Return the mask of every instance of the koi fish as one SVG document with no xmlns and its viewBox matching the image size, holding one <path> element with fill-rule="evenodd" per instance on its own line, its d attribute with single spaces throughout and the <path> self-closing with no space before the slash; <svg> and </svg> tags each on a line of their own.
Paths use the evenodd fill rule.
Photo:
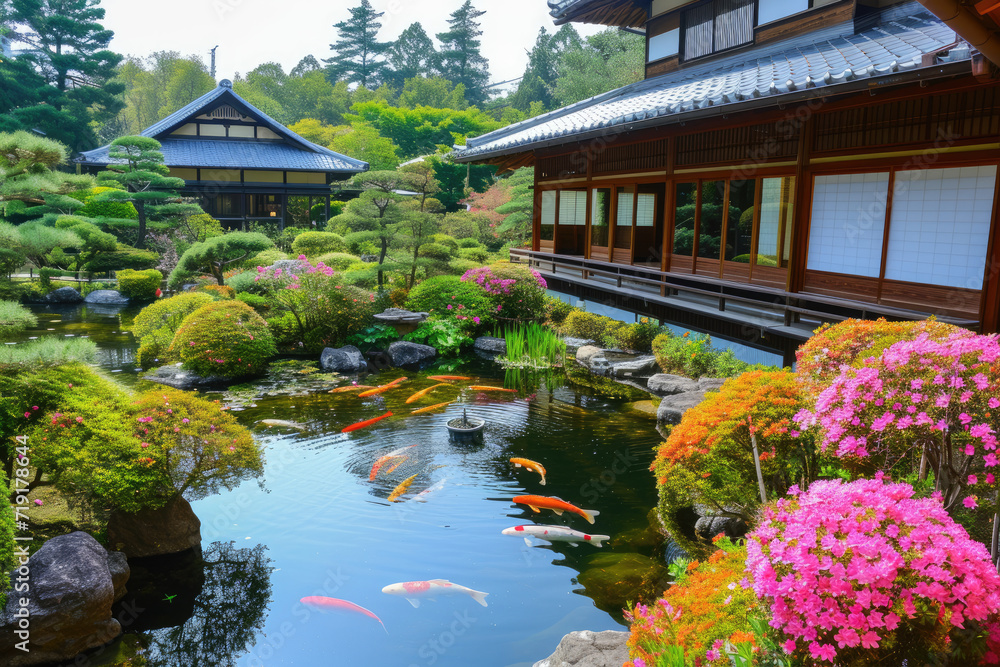
<svg viewBox="0 0 1000 667">
<path fill-rule="evenodd" d="M 328 393 L 341 393 L 374 389 L 375 387 L 364 385 L 355 385 L 351 386 L 339 387 L 329 391 Z"/>
<path fill-rule="evenodd" d="M 413 501 L 418 502 L 426 502 L 428 497 L 433 493 L 444 488 L 447 478 L 444 478 L 436 483 L 420 492 L 414 496 Z"/>
<path fill-rule="evenodd" d="M 440 381 L 468 381 L 472 379 L 471 377 L 462 376 L 440 375 L 427 376 L 429 380 L 430 379 Z"/>
<path fill-rule="evenodd" d="M 611 539 L 606 535 L 591 535 L 562 526 L 552 525 L 520 525 L 504 529 L 501 534 L 513 536 L 520 535 L 529 535 L 550 542 L 560 541 L 571 543 L 574 547 L 579 542 L 588 542 L 597 547 L 602 547 L 602 541 Z M 529 542 L 525 536 L 525 543 Z"/>
<path fill-rule="evenodd" d="M 470 385 L 468 388 L 475 391 L 498 391 L 512 393 L 517 393 L 516 390 L 499 387 L 491 386 L 474 385 Z"/>
<path fill-rule="evenodd" d="M 407 379 L 405 376 L 389 383 L 365 391 L 358 394 L 358 397 L 365 397 L 382 393 L 399 385 L 399 384 Z"/>
<path fill-rule="evenodd" d="M 353 424 L 343 428 L 341 432 L 345 433 L 364 428 L 376 423 L 379 421 L 389 417 L 393 414 L 391 411 L 387 411 L 386 413 L 380 416 Z"/>
<path fill-rule="evenodd" d="M 447 406 L 455 402 L 454 400 L 433 405 L 415 410 L 410 413 L 412 415 L 429 412 L 430 411 Z"/>
<path fill-rule="evenodd" d="M 428 388 L 422 390 L 415 393 L 407 399 L 406 399 L 405 403 L 409 404 L 416 401 L 426 395 L 434 389 L 441 386 L 451 386 L 450 383 L 442 382 L 443 383 L 436 384 Z"/>
<path fill-rule="evenodd" d="M 394 502 L 408 490 L 413 481 L 417 477 L 417 473 L 400 482 L 388 497 L 388 502 Z"/>
<path fill-rule="evenodd" d="M 386 463 L 398 458 L 406 458 L 403 454 L 407 449 L 417 446 L 415 445 L 411 445 L 393 451 L 381 457 L 374 463 L 370 472 L 369 480 L 373 482 L 380 470 Z M 386 473 L 391 472 L 391 470 L 387 470 Z"/>
<path fill-rule="evenodd" d="M 540 512 L 540 508 L 546 509 L 550 509 L 560 516 L 565 510 L 579 515 L 586 519 L 589 523 L 594 524 L 594 517 L 599 515 L 599 511 L 582 509 L 556 497 L 549 497 L 537 495 L 521 495 L 513 498 L 512 502 L 519 504 L 524 504 L 531 508 L 536 513 Z"/>
<path fill-rule="evenodd" d="M 487 607 L 486 597 L 488 593 L 478 591 L 440 579 L 434 579 L 426 581 L 415 581 L 398 583 L 385 586 L 382 590 L 383 593 L 404 597 L 414 608 L 419 607 L 421 598 L 434 599 L 435 595 L 452 594 L 467 594 L 484 607 Z"/>
<path fill-rule="evenodd" d="M 260 422 L 261 423 L 268 427 L 276 426 L 279 427 L 291 428 L 299 430 L 308 430 L 308 426 L 297 422 L 275 419 L 265 419 Z"/>
<path fill-rule="evenodd" d="M 401 456 L 396 458 L 399 460 L 397 460 L 385 470 L 385 474 L 388 475 L 395 471 L 399 466 L 409 458 L 408 456 Z"/>
<path fill-rule="evenodd" d="M 338 609 L 362 614 L 371 618 L 379 622 L 383 629 L 387 631 L 381 619 L 371 611 L 354 603 L 345 600 L 323 596 L 308 596 L 300 599 L 301 603 L 306 605 L 325 610 L 332 609 Z"/>
<path fill-rule="evenodd" d="M 542 465 L 534 461 L 524 458 L 516 458 L 510 458 L 510 463 L 514 464 L 515 467 L 523 467 L 527 469 L 540 474 L 541 476 L 541 486 L 546 484 L 545 478 L 546 470 Z"/>
</svg>

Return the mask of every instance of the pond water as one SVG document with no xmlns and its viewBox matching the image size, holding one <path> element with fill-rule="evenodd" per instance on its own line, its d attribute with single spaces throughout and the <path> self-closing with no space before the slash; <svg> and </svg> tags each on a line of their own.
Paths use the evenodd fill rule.
<svg viewBox="0 0 1000 667">
<path fill-rule="evenodd" d="M 315 364 L 280 362 L 279 376 L 209 397 L 229 404 L 237 418 L 255 432 L 266 452 L 264 487 L 252 482 L 191 504 L 202 522 L 204 559 L 157 559 L 135 564 L 125 611 L 128 635 L 115 649 L 138 665 L 375 665 L 522 666 L 548 656 L 567 631 L 623 629 L 621 610 L 628 600 L 646 599 L 665 588 L 664 545 L 648 519 L 657 497 L 648 467 L 660 438 L 653 421 L 622 411 L 623 402 L 555 381 L 515 393 L 471 391 L 466 381 L 439 388 L 410 406 L 404 400 L 436 382 L 417 372 L 397 389 L 369 398 L 326 391 L 350 380 L 316 372 Z M 79 308 L 37 311 L 41 325 L 25 335 L 88 335 L 102 348 L 100 364 L 125 382 L 141 384 L 134 368 L 134 341 L 123 330 L 118 312 Z M 467 595 L 443 596 L 414 608 L 403 599 L 380 591 L 395 582 L 444 579 L 488 594 L 486 608 Z M 504 528 L 527 523 L 554 524 L 612 537 L 604 547 L 525 540 L 500 533 Z M 520 494 L 556 495 L 575 505 L 601 512 L 593 526 L 575 514 L 536 513 L 510 500 Z M 444 423 L 465 411 L 488 422 L 480 445 L 451 442 Z M 316 610 L 298 601 L 314 594 L 348 600 L 376 614 L 384 624 L 357 612 Z M 503 385 L 504 375 L 494 363 L 478 360 L 446 373 L 474 376 L 474 384 Z M 384 454 L 410 445 L 402 465 L 369 481 L 372 464 Z M 540 461 L 547 470 L 545 487 L 538 474 L 509 464 L 513 456 Z M 353 433 L 341 434 L 342 427 L 389 411 L 393 417 Z M 453 399 L 457 402 L 437 412 L 408 416 L 412 409 Z M 383 384 L 404 374 L 388 370 L 361 380 L 365 384 Z M 396 502 L 386 500 L 397 484 L 413 476 L 408 492 Z M 306 430 L 262 425 L 264 419 L 292 420 Z M 116 664 L 107 657 L 95 657 L 91 664 Z"/>
</svg>

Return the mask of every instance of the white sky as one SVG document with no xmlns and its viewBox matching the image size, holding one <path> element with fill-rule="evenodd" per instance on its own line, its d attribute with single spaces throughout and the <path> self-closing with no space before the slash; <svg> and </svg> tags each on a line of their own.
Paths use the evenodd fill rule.
<svg viewBox="0 0 1000 667">
<path fill-rule="evenodd" d="M 209 64 L 209 50 L 217 44 L 217 79 L 232 78 L 237 71 L 244 74 L 263 62 L 276 61 L 288 71 L 309 53 L 321 60 L 331 55 L 329 45 L 337 39 L 333 24 L 348 19 L 348 8 L 359 5 L 361 0 L 334 0 L 330 2 L 299 0 L 179 0 L 162 3 L 145 0 L 101 0 L 107 15 L 102 25 L 116 34 L 109 47 L 121 54 L 144 56 L 156 51 L 175 50 L 183 55 L 198 54 Z M 491 81 L 495 83 L 520 76 L 527 61 L 527 52 L 535 42 L 539 28 L 543 26 L 551 33 L 556 29 L 549 14 L 546 0 L 504 0 L 498 3 L 474 0 L 474 7 L 488 10 L 480 19 L 483 33 L 481 51 L 490 63 Z M 411 23 L 419 21 L 431 37 L 447 29 L 447 19 L 465 0 L 370 0 L 376 10 L 385 12 L 379 39 L 390 42 Z M 583 35 L 593 34 L 604 27 L 578 24 L 576 28 Z"/>
</svg>

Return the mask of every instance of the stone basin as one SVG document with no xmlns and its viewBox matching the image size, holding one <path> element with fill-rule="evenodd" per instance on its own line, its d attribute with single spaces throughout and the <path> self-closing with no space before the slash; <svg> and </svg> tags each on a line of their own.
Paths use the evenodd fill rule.
<svg viewBox="0 0 1000 667">
<path fill-rule="evenodd" d="M 375 319 L 380 322 L 391 326 L 396 329 L 398 335 L 402 336 L 415 330 L 421 323 L 427 319 L 429 313 L 425 312 L 414 312 L 398 308 L 388 308 L 381 313 L 373 315 Z"/>
</svg>

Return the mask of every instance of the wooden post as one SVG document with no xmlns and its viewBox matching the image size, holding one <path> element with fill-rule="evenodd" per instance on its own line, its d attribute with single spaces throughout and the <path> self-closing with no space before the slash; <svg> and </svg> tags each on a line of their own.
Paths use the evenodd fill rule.
<svg viewBox="0 0 1000 667">
<path fill-rule="evenodd" d="M 792 228 L 792 250 L 786 286 L 787 291 L 798 292 L 803 288 L 807 257 L 809 221 L 812 189 L 811 174 L 809 167 L 809 158 L 814 128 L 813 117 L 809 116 L 804 122 L 799 134 L 796 170 L 796 188 L 795 209 Z"/>
</svg>

